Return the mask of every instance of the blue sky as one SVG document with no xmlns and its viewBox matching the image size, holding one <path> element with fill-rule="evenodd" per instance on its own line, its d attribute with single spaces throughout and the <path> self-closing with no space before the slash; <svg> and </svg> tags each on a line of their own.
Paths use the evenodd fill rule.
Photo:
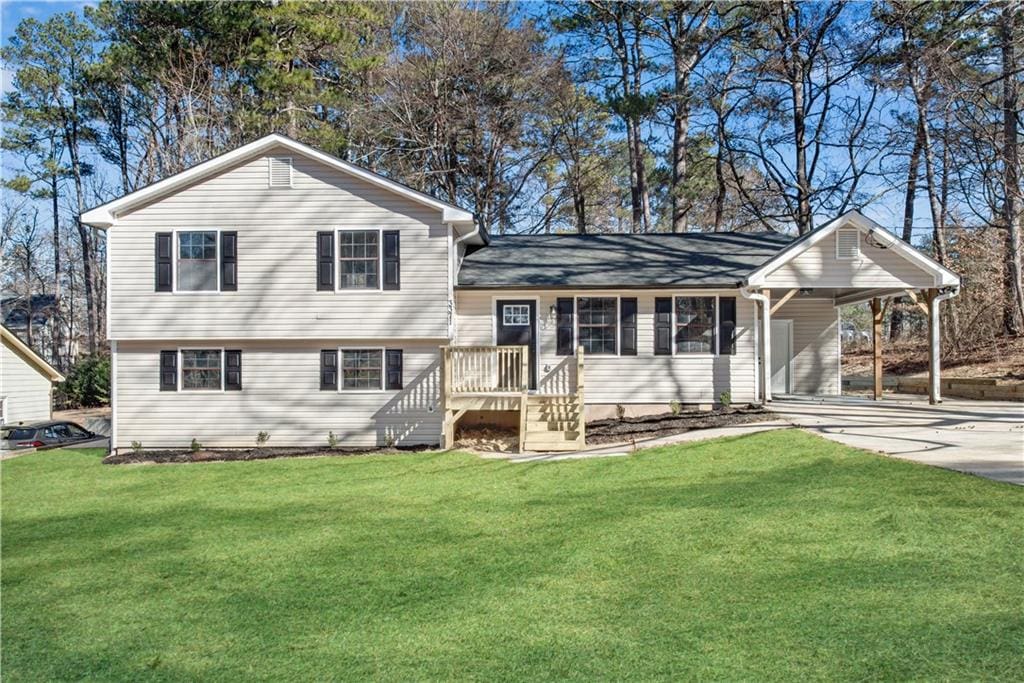
<svg viewBox="0 0 1024 683">
<path fill-rule="evenodd" d="M 70 11 L 81 12 L 85 6 L 98 4 L 94 2 L 44 2 L 28 0 L 0 0 L 0 34 L 5 45 L 20 21 L 27 18 L 43 20 L 54 14 Z M 892 192 L 872 202 L 864 211 L 870 217 L 887 227 L 893 227 L 902 224 L 902 193 Z M 921 193 L 918 197 L 915 213 L 917 226 L 928 226 L 930 222 L 927 200 Z M 0 75 L 0 91 L 5 92 L 11 87 L 11 75 L 5 68 Z M 927 227 L 920 227 L 915 230 L 915 237 L 925 234 Z"/>
</svg>

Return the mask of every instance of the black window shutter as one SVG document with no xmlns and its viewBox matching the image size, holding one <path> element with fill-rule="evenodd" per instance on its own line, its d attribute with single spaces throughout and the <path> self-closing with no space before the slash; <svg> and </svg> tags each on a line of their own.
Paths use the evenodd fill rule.
<svg viewBox="0 0 1024 683">
<path fill-rule="evenodd" d="M 221 291 L 237 291 L 237 231 L 225 231 L 221 233 L 220 267 L 221 265 Z"/>
<path fill-rule="evenodd" d="M 719 354 L 736 355 L 736 350 L 735 334 L 736 326 L 736 312 L 737 302 L 736 297 L 719 297 L 719 328 L 718 332 L 719 342 Z"/>
<path fill-rule="evenodd" d="M 637 355 L 637 310 L 638 302 L 637 298 L 620 298 L 620 355 Z"/>
<path fill-rule="evenodd" d="M 167 232 L 163 232 L 155 234 L 155 292 L 171 292 L 173 288 L 173 233 Z"/>
<path fill-rule="evenodd" d="M 317 291 L 334 291 L 335 268 L 334 247 L 334 233 L 330 231 L 318 231 L 317 236 Z"/>
<path fill-rule="evenodd" d="M 335 350 L 322 350 L 320 353 L 320 390 L 337 390 L 338 386 L 338 352 Z"/>
<path fill-rule="evenodd" d="M 403 351 L 400 349 L 386 349 L 386 384 L 385 389 L 390 390 L 399 390 L 403 388 Z"/>
<path fill-rule="evenodd" d="M 225 379 L 224 386 L 225 390 L 241 391 L 242 387 L 242 354 L 241 350 L 225 350 Z"/>
<path fill-rule="evenodd" d="M 655 355 L 672 355 L 672 297 L 660 297 L 655 299 L 655 338 L 654 351 Z"/>
<path fill-rule="evenodd" d="M 557 298 L 556 305 L 557 324 L 556 322 L 557 345 L 556 354 L 562 356 L 569 356 L 574 355 L 574 298 Z"/>
<path fill-rule="evenodd" d="M 160 351 L 160 391 L 177 391 L 177 357 L 178 355 L 176 350 Z"/>
<path fill-rule="evenodd" d="M 383 290 L 400 290 L 400 233 L 396 230 L 383 231 Z"/>
</svg>

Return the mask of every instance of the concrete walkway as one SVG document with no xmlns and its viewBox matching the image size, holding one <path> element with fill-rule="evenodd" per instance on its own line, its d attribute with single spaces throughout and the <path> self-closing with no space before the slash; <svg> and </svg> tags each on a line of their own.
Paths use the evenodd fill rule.
<svg viewBox="0 0 1024 683">
<path fill-rule="evenodd" d="M 973 474 L 1000 481 L 1024 485 L 1024 403 L 949 399 L 933 407 L 922 397 L 907 395 L 891 395 L 880 401 L 857 397 L 786 397 L 772 401 L 772 408 L 784 418 L 805 429 L 850 446 L 876 451 L 917 462 Z"/>
</svg>

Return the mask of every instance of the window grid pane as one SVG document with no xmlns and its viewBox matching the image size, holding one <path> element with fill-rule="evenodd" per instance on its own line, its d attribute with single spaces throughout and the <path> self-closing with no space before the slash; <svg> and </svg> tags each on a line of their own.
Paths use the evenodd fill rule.
<svg viewBox="0 0 1024 683">
<path fill-rule="evenodd" d="M 595 354 L 614 355 L 616 351 L 617 321 L 617 299 L 610 297 L 595 298 L 591 297 L 578 299 L 579 341 L 587 354 Z"/>
<path fill-rule="evenodd" d="M 178 232 L 178 255 L 177 290 L 182 291 L 216 291 L 218 286 L 217 276 L 217 233 L 213 231 Z"/>
<path fill-rule="evenodd" d="M 379 231 L 339 231 L 340 288 L 345 289 L 354 288 L 377 289 L 379 282 L 378 268 L 379 264 Z"/>
<path fill-rule="evenodd" d="M 378 350 L 342 350 L 342 389 L 371 389 L 378 390 L 382 388 L 382 352 Z"/>
<path fill-rule="evenodd" d="M 716 338 L 715 313 L 715 297 L 676 297 L 675 302 L 676 324 L 675 344 L 677 353 L 714 353 Z"/>
<path fill-rule="evenodd" d="M 217 390 L 221 389 L 221 369 L 222 354 L 220 350 L 181 350 L 182 374 L 182 389 L 212 389 Z"/>
</svg>

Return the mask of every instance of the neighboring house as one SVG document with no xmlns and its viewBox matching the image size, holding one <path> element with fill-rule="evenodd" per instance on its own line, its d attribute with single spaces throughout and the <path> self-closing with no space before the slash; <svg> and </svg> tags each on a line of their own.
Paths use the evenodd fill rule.
<svg viewBox="0 0 1024 683">
<path fill-rule="evenodd" d="M 108 230 L 108 328 L 113 357 L 113 449 L 138 441 L 148 448 L 186 446 L 193 438 L 209 446 L 250 446 L 262 430 L 279 446 L 325 444 L 330 431 L 346 446 L 406 445 L 451 442 L 456 421 L 494 411 L 518 413 L 527 448 L 575 448 L 583 442 L 582 414 L 665 409 L 670 402 L 709 406 L 727 398 L 737 403 L 770 400 L 773 393 L 837 394 L 840 390 L 839 305 L 919 291 L 938 326 L 938 301 L 957 292 L 957 276 L 854 211 L 799 239 L 773 233 L 515 236 L 487 238 L 470 213 L 281 136 L 272 135 L 88 212 L 83 222 Z"/>
<path fill-rule="evenodd" d="M 56 297 L 51 294 L 35 294 L 30 297 L 24 296 L 4 296 L 0 302 L 0 316 L 2 316 L 2 324 L 28 343 L 37 351 L 47 357 L 54 358 L 54 326 L 60 324 L 56 306 Z M 62 348 L 61 352 L 73 357 L 78 345 L 73 343 L 70 349 Z M 32 323 L 30 331 L 28 323 L 30 310 Z"/>
<path fill-rule="evenodd" d="M 0 424 L 13 424 L 49 420 L 52 415 L 52 393 L 53 383 L 65 381 L 62 375 L 6 327 L 0 325 L 0 336 L 2 340 L 2 354 L 0 358 Z"/>
</svg>

